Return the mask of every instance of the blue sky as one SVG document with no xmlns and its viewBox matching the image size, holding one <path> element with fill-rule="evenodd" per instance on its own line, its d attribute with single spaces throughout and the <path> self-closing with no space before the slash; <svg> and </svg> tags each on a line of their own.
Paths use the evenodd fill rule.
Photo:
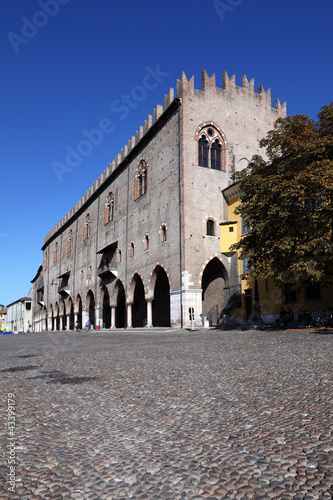
<svg viewBox="0 0 333 500">
<path fill-rule="evenodd" d="M 0 126 L 1 202 L 0 243 L 0 303 L 7 304 L 27 294 L 42 259 L 41 249 L 45 235 L 75 204 L 99 176 L 158 104 L 163 104 L 163 97 L 185 70 L 188 79 L 194 74 L 196 88 L 201 88 L 201 72 L 204 68 L 209 75 L 216 73 L 217 85 L 222 87 L 222 73 L 225 69 L 230 76 L 236 73 L 236 84 L 241 85 L 242 74 L 255 79 L 255 90 L 260 84 L 272 90 L 272 104 L 278 97 L 281 102 L 287 101 L 287 114 L 306 114 L 315 118 L 321 107 L 332 100 L 333 76 L 332 58 L 333 40 L 333 0 L 214 0 L 205 2 L 197 0 L 144 0 L 140 2 L 103 0 L 0 0 L 1 119 Z M 68 168 L 67 155 L 79 149 L 81 153 Z M 93 143 L 89 150 L 81 146 L 88 135 Z M 103 131 L 92 136 L 88 134 L 96 127 Z M 125 95 L 131 96 L 125 105 Z"/>
</svg>

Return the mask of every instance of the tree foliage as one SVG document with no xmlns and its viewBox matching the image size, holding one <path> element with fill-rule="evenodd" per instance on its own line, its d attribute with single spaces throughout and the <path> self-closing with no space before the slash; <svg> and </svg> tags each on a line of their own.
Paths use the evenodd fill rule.
<svg viewBox="0 0 333 500">
<path fill-rule="evenodd" d="M 259 156 L 254 156 L 246 169 L 234 175 L 236 180 L 241 182 L 241 204 L 237 210 L 246 220 L 251 229 L 232 249 L 240 251 L 239 258 L 249 258 L 250 264 L 249 271 L 245 277 L 264 278 L 271 276 L 277 285 L 289 283 L 300 286 L 321 281 L 329 282 L 329 275 L 332 270 L 333 239 L 333 102 L 324 106 L 318 115 L 318 121 L 314 121 L 305 115 L 296 115 L 277 120 L 273 128 L 259 144 L 266 149 L 266 160 Z"/>
</svg>

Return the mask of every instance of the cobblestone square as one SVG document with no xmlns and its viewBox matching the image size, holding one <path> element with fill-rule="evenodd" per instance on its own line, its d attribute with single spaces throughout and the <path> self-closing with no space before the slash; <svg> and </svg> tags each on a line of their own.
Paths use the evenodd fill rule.
<svg viewBox="0 0 333 500">
<path fill-rule="evenodd" d="M 287 332 L 242 331 L 142 329 L 128 331 L 60 332 L 1 336 L 0 362 L 2 405 L 0 496 L 4 499 L 147 499 L 151 500 L 202 499 L 331 499 L 333 494 L 333 471 L 332 334 L 307 330 Z M 15 494 L 9 490 L 11 478 L 15 480 Z M 15 419 L 9 420 L 9 398 Z M 14 469 L 10 469 L 9 460 L 14 460 Z"/>
</svg>

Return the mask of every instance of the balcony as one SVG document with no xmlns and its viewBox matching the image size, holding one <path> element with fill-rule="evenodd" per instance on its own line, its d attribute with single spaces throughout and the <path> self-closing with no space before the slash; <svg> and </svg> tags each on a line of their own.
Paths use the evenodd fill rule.
<svg viewBox="0 0 333 500">
<path fill-rule="evenodd" d="M 103 279 L 110 277 L 118 277 L 118 273 L 116 264 L 112 262 L 108 263 L 104 263 L 99 265 L 98 270 L 98 276 Z"/>
<path fill-rule="evenodd" d="M 67 298 L 70 294 L 69 283 L 69 278 L 70 272 L 68 272 L 58 277 L 60 279 L 61 279 L 60 285 L 58 287 L 58 292 L 63 298 Z"/>
</svg>

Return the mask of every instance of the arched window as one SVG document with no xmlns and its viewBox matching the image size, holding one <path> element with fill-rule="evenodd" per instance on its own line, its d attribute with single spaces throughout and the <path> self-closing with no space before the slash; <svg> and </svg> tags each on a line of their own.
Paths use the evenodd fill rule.
<svg viewBox="0 0 333 500">
<path fill-rule="evenodd" d="M 122 252 L 119 248 L 118 253 L 118 263 L 120 264 L 122 260 Z"/>
<path fill-rule="evenodd" d="M 217 139 L 212 143 L 211 150 L 211 167 L 212 169 L 221 170 L 221 153 L 222 147 L 218 139 Z"/>
<path fill-rule="evenodd" d="M 90 232 L 91 218 L 89 212 L 86 216 L 84 226 L 83 239 L 84 241 L 90 237 Z"/>
<path fill-rule="evenodd" d="M 134 243 L 132 242 L 130 243 L 129 252 L 129 257 L 132 258 L 134 257 Z"/>
<path fill-rule="evenodd" d="M 46 271 L 48 267 L 48 255 L 47 250 L 44 255 L 44 270 Z"/>
<path fill-rule="evenodd" d="M 104 224 L 106 224 L 114 219 L 114 194 L 111 192 L 109 192 L 107 197 L 105 205 L 104 218 Z"/>
<path fill-rule="evenodd" d="M 144 238 L 144 251 L 150 250 L 149 249 L 149 236 L 147 233 Z"/>
<path fill-rule="evenodd" d="M 72 229 L 71 231 L 70 229 L 69 234 L 67 242 L 67 253 L 70 253 L 72 249 L 73 233 Z"/>
<path fill-rule="evenodd" d="M 204 167 L 208 167 L 209 147 L 209 143 L 204 134 L 199 140 L 199 151 L 198 153 L 199 165 Z"/>
<path fill-rule="evenodd" d="M 208 219 L 206 225 L 206 235 L 211 236 L 215 236 L 215 224 L 213 220 L 212 219 Z"/>
<path fill-rule="evenodd" d="M 84 272 L 82 268 L 80 275 L 82 281 L 83 280 L 84 274 Z"/>
<path fill-rule="evenodd" d="M 88 269 L 88 276 L 91 277 L 92 273 L 92 266 L 90 265 Z"/>
<path fill-rule="evenodd" d="M 196 134 L 196 139 L 198 142 L 198 165 L 216 170 L 226 170 L 227 152 L 227 146 L 225 138 L 221 129 L 212 122 L 209 123 L 205 123 L 198 127 Z"/>
<path fill-rule="evenodd" d="M 167 228 L 166 224 L 162 224 L 160 230 L 160 244 L 161 244 L 167 241 Z"/>
<path fill-rule="evenodd" d="M 55 243 L 54 256 L 54 263 L 56 263 L 58 259 L 58 251 L 59 247 L 57 242 Z"/>
<path fill-rule="evenodd" d="M 148 178 L 148 173 L 147 171 L 148 169 L 146 161 L 142 159 L 139 164 L 136 170 L 135 176 L 134 197 L 135 200 L 139 198 L 147 192 Z"/>
</svg>

